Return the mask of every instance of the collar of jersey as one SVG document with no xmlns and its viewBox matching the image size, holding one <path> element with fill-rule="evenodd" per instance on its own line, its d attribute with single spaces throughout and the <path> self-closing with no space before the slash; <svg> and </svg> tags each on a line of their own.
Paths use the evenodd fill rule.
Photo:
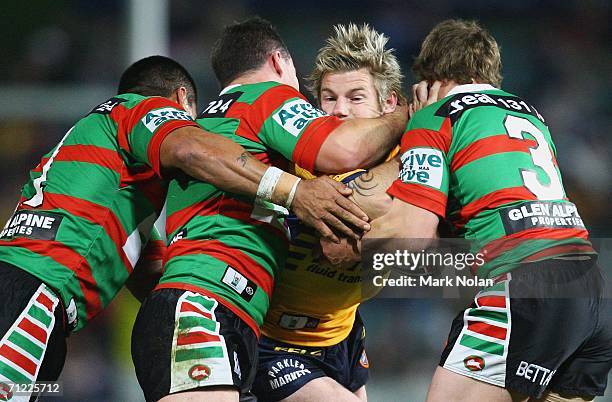
<svg viewBox="0 0 612 402">
<path fill-rule="evenodd" d="M 493 86 L 489 84 L 466 84 L 462 85 L 459 85 L 455 87 L 447 93 L 446 97 L 455 95 L 461 93 L 475 92 L 479 92 L 487 90 L 491 90 L 498 89 Z"/>
<path fill-rule="evenodd" d="M 228 91 L 241 85 L 242 84 L 233 84 L 235 85 L 230 85 L 224 88 L 219 94 L 219 95 L 223 95 L 224 94 Z"/>
</svg>

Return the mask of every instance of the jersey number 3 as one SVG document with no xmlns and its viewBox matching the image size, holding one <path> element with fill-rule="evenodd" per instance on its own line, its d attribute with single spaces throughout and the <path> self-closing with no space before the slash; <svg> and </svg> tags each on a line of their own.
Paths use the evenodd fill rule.
<svg viewBox="0 0 612 402">
<path fill-rule="evenodd" d="M 527 119 L 508 114 L 504 123 L 508 135 L 512 138 L 521 139 L 525 139 L 523 135 L 526 133 L 534 137 L 537 143 L 537 147 L 530 149 L 531 158 L 535 166 L 540 167 L 548 177 L 549 184 L 544 184 L 538 179 L 536 171 L 527 169 L 521 169 L 521 174 L 525 187 L 535 195 L 540 200 L 555 200 L 564 198 L 564 190 L 559 176 L 553 162 L 553 156 L 549 146 L 542 132 L 532 123 Z"/>
</svg>

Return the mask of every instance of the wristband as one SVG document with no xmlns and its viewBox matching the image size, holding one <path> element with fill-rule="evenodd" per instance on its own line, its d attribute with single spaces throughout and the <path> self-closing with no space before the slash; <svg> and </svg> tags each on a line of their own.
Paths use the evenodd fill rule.
<svg viewBox="0 0 612 402">
<path fill-rule="evenodd" d="M 284 205 L 287 209 L 290 209 L 295 196 L 296 191 L 298 185 L 301 180 L 301 178 L 297 178 L 292 187 L 286 201 Z"/>
<path fill-rule="evenodd" d="M 272 166 L 267 169 L 261 179 L 257 191 L 256 200 L 261 201 L 267 201 L 271 202 L 272 195 L 281 176 L 284 172 L 282 170 Z"/>
</svg>

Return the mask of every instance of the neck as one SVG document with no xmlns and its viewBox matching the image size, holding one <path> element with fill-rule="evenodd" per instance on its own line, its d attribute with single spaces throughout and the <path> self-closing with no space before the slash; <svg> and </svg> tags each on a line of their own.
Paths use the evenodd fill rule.
<svg viewBox="0 0 612 402">
<path fill-rule="evenodd" d="M 271 81 L 280 82 L 278 75 L 270 72 L 263 69 L 259 69 L 252 72 L 246 73 L 238 77 L 229 83 L 227 86 L 236 85 L 253 84 L 263 82 Z"/>
</svg>

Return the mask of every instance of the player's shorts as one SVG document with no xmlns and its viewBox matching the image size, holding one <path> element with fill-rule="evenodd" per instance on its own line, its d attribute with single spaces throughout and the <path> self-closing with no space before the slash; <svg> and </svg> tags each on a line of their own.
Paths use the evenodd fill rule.
<svg viewBox="0 0 612 402">
<path fill-rule="evenodd" d="M 37 381 L 53 381 L 57 380 L 65 362 L 67 332 L 65 328 L 64 311 L 59 298 L 54 292 L 37 278 L 18 268 L 0 261 L 0 384 L 4 390 L 10 389 L 9 383 L 27 384 Z M 12 396 L 11 401 L 27 401 L 29 396 L 20 394 Z"/>
<path fill-rule="evenodd" d="M 459 314 L 453 321 L 447 345 L 441 357 L 440 366 L 460 374 L 538 399 L 546 389 L 574 396 L 590 396 L 603 395 L 612 363 L 612 306 L 609 299 L 602 297 L 603 283 L 600 270 L 592 260 L 580 261 L 550 259 L 545 261 L 530 263 L 497 278 L 495 285 L 479 292 L 471 306 Z"/>
<path fill-rule="evenodd" d="M 253 387 L 253 392 L 257 397 L 259 402 L 270 402 L 279 401 L 290 396 L 312 380 L 322 377 L 330 377 L 353 393 L 367 383 L 369 376 L 369 364 L 365 350 L 365 328 L 358 314 L 353 327 L 347 338 L 335 345 L 327 347 L 307 347 L 279 342 L 267 337 L 261 337 L 259 347 L 259 359 L 256 378 Z"/>
<path fill-rule="evenodd" d="M 249 326 L 230 310 L 212 298 L 195 292 L 176 289 L 161 289 L 153 292 L 146 298 L 139 311 L 132 334 L 132 356 L 136 371 L 137 378 L 147 401 L 156 401 L 167 395 L 184 391 L 194 391 L 212 386 L 233 386 L 242 394 L 247 392 L 251 387 L 255 374 L 257 354 L 257 336 Z"/>
</svg>

